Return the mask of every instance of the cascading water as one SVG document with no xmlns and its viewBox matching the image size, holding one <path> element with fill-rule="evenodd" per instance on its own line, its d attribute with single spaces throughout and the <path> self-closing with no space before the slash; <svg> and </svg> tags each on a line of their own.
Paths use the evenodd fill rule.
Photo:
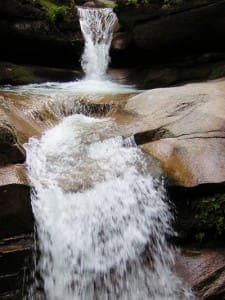
<svg viewBox="0 0 225 300">
<path fill-rule="evenodd" d="M 154 179 L 149 173 L 150 161 L 136 146 L 133 139 L 125 139 L 121 137 L 107 138 L 107 130 L 111 131 L 113 121 L 109 119 L 96 119 L 79 115 L 73 115 L 63 119 L 57 126 L 49 130 L 40 138 L 31 138 L 26 145 L 28 173 L 33 187 L 32 198 L 32 206 L 36 222 L 39 255 L 35 269 L 36 277 L 28 293 L 27 300 L 139 300 L 174 300 L 193 299 L 192 295 L 172 270 L 174 257 L 173 252 L 166 239 L 174 233 L 171 226 L 172 217 L 162 182 L 158 179 Z M 108 45 L 100 51 L 102 41 L 110 41 L 111 30 L 106 25 L 109 18 L 111 26 L 115 21 L 115 17 L 110 9 L 79 9 L 83 33 L 88 35 L 85 52 L 83 59 L 83 66 L 87 76 L 101 78 L 105 73 L 108 61 Z M 99 45 L 96 59 L 91 62 L 89 38 Z M 87 24 L 92 27 L 97 26 L 95 33 L 90 33 Z M 104 51 L 103 64 L 97 60 Z M 97 16 L 98 22 L 92 20 L 92 13 Z"/>
<path fill-rule="evenodd" d="M 189 299 L 188 293 L 183 287 L 182 282 L 171 272 L 171 265 L 173 261 L 173 254 L 165 238 L 173 233 L 171 226 L 171 214 L 166 201 L 165 192 L 161 182 L 148 174 L 148 162 L 145 157 L 137 147 L 128 147 L 129 143 L 119 137 L 100 141 L 108 120 L 100 120 L 77 115 L 66 118 L 63 122 L 45 133 L 41 139 L 32 138 L 26 146 L 30 179 L 36 191 L 32 194 L 32 204 L 37 226 L 38 239 L 41 255 L 37 268 L 42 278 L 45 297 L 51 300 L 93 300 L 108 299 L 112 300 L 179 299 Z M 30 291 L 29 299 L 44 299 L 37 297 L 37 290 L 34 286 Z"/>
<path fill-rule="evenodd" d="M 82 60 L 81 64 L 84 71 L 87 79 L 103 79 L 106 73 L 110 59 L 109 54 L 109 50 L 111 43 L 113 35 L 113 29 L 116 22 L 117 18 L 115 14 L 111 8 L 96 9 L 92 8 L 84 8 L 78 7 L 78 10 L 80 18 L 80 24 L 81 28 L 85 41 L 85 46 L 84 51 L 82 56 Z"/>
</svg>

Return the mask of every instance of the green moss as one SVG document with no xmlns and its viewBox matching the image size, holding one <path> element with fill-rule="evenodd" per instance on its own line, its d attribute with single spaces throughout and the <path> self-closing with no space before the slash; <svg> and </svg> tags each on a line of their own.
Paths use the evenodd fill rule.
<svg viewBox="0 0 225 300">
<path fill-rule="evenodd" d="M 198 201 L 195 211 L 195 215 L 194 217 L 198 227 L 198 230 L 195 235 L 196 240 L 201 241 L 205 239 L 208 235 L 208 232 L 212 232 L 211 233 L 215 239 L 225 235 L 225 194 L 216 194 L 215 196 L 203 198 Z"/>
<path fill-rule="evenodd" d="M 34 82 L 38 82 L 42 79 L 40 77 L 35 74 L 35 70 L 31 67 L 15 65 L 11 69 L 11 79 L 13 82 L 13 84 L 28 84 Z"/>
<path fill-rule="evenodd" d="M 33 71 L 28 68 L 26 68 L 22 66 L 16 66 L 18 67 L 13 68 L 13 75 L 14 79 L 19 81 L 26 82 L 30 82 L 31 80 L 34 76 Z"/>
<path fill-rule="evenodd" d="M 216 68 L 212 71 L 210 75 L 210 79 L 216 79 L 222 77 L 224 77 L 225 75 L 225 67 L 220 67 Z"/>
<path fill-rule="evenodd" d="M 39 0 L 39 2 L 43 8 L 46 12 L 50 19 L 50 20 L 54 22 L 57 16 L 62 13 L 67 9 L 67 7 L 63 5 L 62 6 L 58 5 L 52 1 L 48 0 Z"/>
</svg>

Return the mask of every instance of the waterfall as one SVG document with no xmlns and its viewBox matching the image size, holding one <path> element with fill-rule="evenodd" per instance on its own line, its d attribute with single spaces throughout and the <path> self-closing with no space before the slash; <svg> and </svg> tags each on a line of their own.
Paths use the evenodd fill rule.
<svg viewBox="0 0 225 300">
<path fill-rule="evenodd" d="M 40 137 L 31 137 L 26 145 L 28 175 L 33 188 L 31 198 L 36 227 L 37 246 L 34 279 L 26 296 L 26 300 L 189 300 L 194 298 L 191 293 L 173 271 L 174 253 L 168 242 L 168 238 L 174 235 L 171 223 L 173 219 L 162 180 L 150 176 L 151 160 L 135 144 L 133 139 L 120 137 L 106 138 L 116 126 L 111 119 L 98 119 L 75 114 L 61 120 L 59 124 L 48 130 Z M 82 88 L 91 81 L 101 80 L 105 75 L 109 60 L 109 49 L 112 36 L 112 29 L 116 19 L 111 9 L 79 9 L 81 26 L 85 39 L 85 48 L 82 60 L 82 65 L 88 80 L 82 80 Z"/>
<path fill-rule="evenodd" d="M 83 52 L 81 64 L 84 71 L 87 79 L 103 79 L 106 73 L 107 69 L 110 59 L 109 54 L 109 50 L 111 43 L 113 35 L 113 29 L 116 22 L 117 18 L 115 14 L 111 8 L 84 8 L 78 7 L 78 11 L 80 18 L 80 22 L 81 30 L 83 34 L 85 42 L 84 52 Z"/>
<path fill-rule="evenodd" d="M 121 137 L 103 139 L 104 132 L 108 125 L 109 119 L 96 119 L 79 115 L 74 115 L 64 119 L 60 124 L 49 130 L 40 138 L 31 138 L 26 146 L 27 154 L 27 162 L 30 180 L 35 189 L 32 194 L 32 206 L 36 222 L 40 257 L 36 267 L 37 278 L 36 282 L 30 290 L 28 299 L 69 300 L 142 300 L 151 299 L 160 300 L 191 299 L 189 293 L 171 269 L 174 260 L 173 253 L 167 242 L 167 237 L 173 235 L 171 224 L 172 217 L 162 182 L 149 175 L 149 160 L 132 142 Z"/>
</svg>

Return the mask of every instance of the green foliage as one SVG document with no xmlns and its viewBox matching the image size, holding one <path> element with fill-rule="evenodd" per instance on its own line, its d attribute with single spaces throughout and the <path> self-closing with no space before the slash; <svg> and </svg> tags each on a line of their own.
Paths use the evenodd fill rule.
<svg viewBox="0 0 225 300">
<path fill-rule="evenodd" d="M 225 75 L 225 70 L 223 66 L 222 68 L 220 67 L 216 68 L 216 66 L 212 71 L 210 75 L 210 79 L 216 79 L 222 77 L 224 77 Z"/>
<path fill-rule="evenodd" d="M 39 2 L 46 12 L 50 19 L 53 23 L 58 15 L 63 13 L 67 8 L 68 7 L 64 6 L 65 5 L 60 6 L 56 4 L 52 1 L 48 0 L 39 0 Z"/>
<path fill-rule="evenodd" d="M 206 238 L 207 232 L 208 231 L 212 232 L 214 237 L 218 238 L 225 234 L 225 194 L 217 194 L 212 197 L 208 197 L 201 199 L 198 203 L 196 207 L 195 216 L 198 226 L 201 230 L 201 231 L 196 233 L 195 238 L 200 242 Z"/>
</svg>

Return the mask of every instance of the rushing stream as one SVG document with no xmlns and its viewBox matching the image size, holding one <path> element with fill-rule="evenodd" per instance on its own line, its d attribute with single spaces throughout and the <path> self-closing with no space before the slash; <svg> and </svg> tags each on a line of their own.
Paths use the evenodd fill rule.
<svg viewBox="0 0 225 300">
<path fill-rule="evenodd" d="M 47 299 L 80 299 L 84 300 L 99 299 L 127 300 L 150 299 L 183 299 L 185 291 L 180 281 L 172 272 L 170 268 L 173 261 L 173 254 L 166 241 L 166 236 L 173 234 L 171 227 L 171 217 L 162 183 L 148 174 L 148 161 L 138 148 L 132 145 L 132 140 L 125 141 L 119 137 L 100 141 L 101 133 L 107 120 L 99 120 L 79 115 L 75 115 L 65 119 L 59 125 L 48 131 L 39 139 L 33 138 L 26 147 L 30 178 L 36 190 L 32 195 L 32 202 L 36 223 L 41 256 L 37 266 L 44 283 L 44 289 Z"/>
<path fill-rule="evenodd" d="M 45 132 L 41 138 L 31 138 L 26 145 L 28 173 L 33 187 L 32 198 L 32 205 L 36 223 L 38 256 L 34 272 L 36 277 L 29 290 L 27 299 L 68 300 L 137 300 L 156 299 L 173 300 L 192 299 L 192 295 L 172 270 L 174 258 L 173 250 L 166 240 L 174 234 L 171 224 L 173 220 L 162 181 L 149 175 L 149 159 L 135 144 L 133 138 L 125 139 L 121 137 L 106 138 L 105 133 L 110 120 L 93 118 L 75 114 L 63 119 L 59 124 Z M 86 42 L 82 65 L 89 79 L 103 79 L 109 60 L 108 55 L 112 31 L 116 18 L 111 9 L 78 9 L 81 20 L 81 26 Z M 97 58 L 92 60 L 93 50 L 97 46 Z M 85 85 L 89 81 L 82 81 Z M 98 53 L 104 53 L 103 57 Z"/>
</svg>

